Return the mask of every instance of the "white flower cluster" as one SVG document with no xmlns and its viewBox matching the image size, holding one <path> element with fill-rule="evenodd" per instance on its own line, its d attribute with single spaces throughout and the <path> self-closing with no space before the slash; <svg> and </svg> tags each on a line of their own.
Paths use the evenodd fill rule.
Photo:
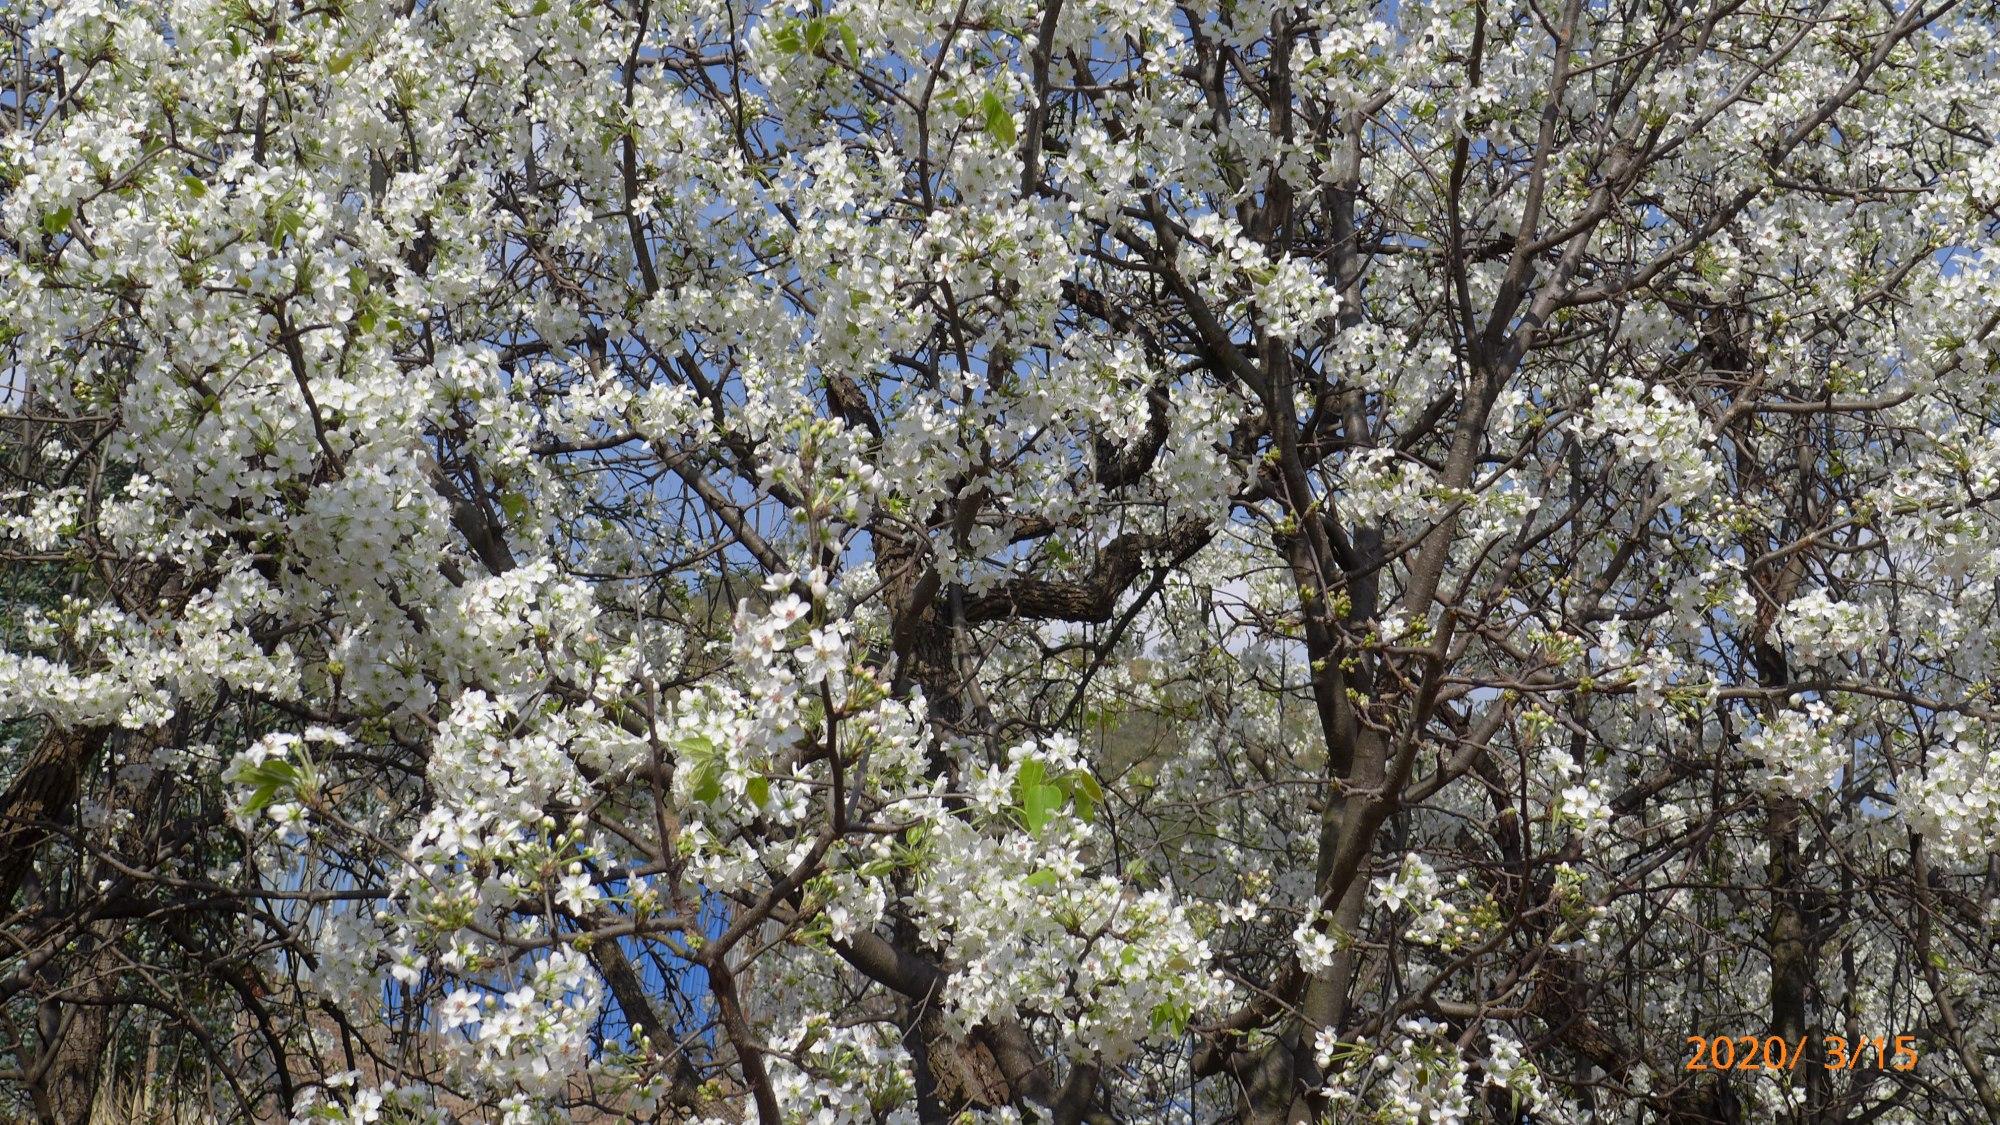
<svg viewBox="0 0 2000 1125">
<path fill-rule="evenodd" d="M 1533 1107 L 1536 1120 L 1547 1120 L 1553 1125 L 1578 1119 L 1571 1108 L 1551 1096 L 1542 1082 L 1540 1069 L 1526 1057 L 1524 1045 L 1517 1039 L 1495 1026 L 1486 1032 L 1488 1043 L 1486 1057 L 1478 1063 L 1488 1085 L 1508 1091 L 1515 1107 Z"/>
<path fill-rule="evenodd" d="M 1802 797 L 1824 792 L 1849 764 L 1849 752 L 1844 742 L 1836 737 L 1835 712 L 1831 704 L 1820 698 L 1809 699 L 1794 695 L 1787 708 L 1776 713 L 1743 740 L 1744 753 L 1762 761 L 1762 782 L 1771 790 Z"/>
<path fill-rule="evenodd" d="M 1051 782 L 1076 776 L 1083 763 L 1073 740 L 1057 739 L 1015 747 L 1008 768 L 980 771 L 973 785 L 973 801 L 989 818 L 983 827 L 950 817 L 939 819 L 928 835 L 935 843 L 910 902 L 924 939 L 939 944 L 956 970 L 944 996 L 949 1017 L 963 1029 L 1021 1008 L 1057 1019 L 1065 1040 L 1114 1062 L 1128 1058 L 1141 1042 L 1177 1039 L 1197 1013 L 1211 1011 L 1232 993 L 1185 908 L 1166 890 L 1137 891 L 1110 874 L 1088 870 L 1103 842 L 1081 799 L 1035 791 L 1057 789 Z"/>
<path fill-rule="evenodd" d="M 205 690 L 213 686 L 186 671 L 186 662 L 174 645 L 163 642 L 143 621 L 106 603 L 88 603 L 67 595 L 53 613 L 29 612 L 26 623 L 29 636 L 47 644 L 60 635 L 78 650 L 93 654 L 95 666 L 78 667 L 31 652 L 0 651 L 0 718 L 42 714 L 68 725 L 114 724 L 134 730 L 162 723 L 173 715 L 176 690 Z M 227 634 L 206 633 L 192 638 L 211 664 L 221 664 L 223 651 L 234 649 Z"/>
<path fill-rule="evenodd" d="M 1254 307 L 1265 334 L 1309 345 L 1317 343 L 1341 304 L 1340 295 L 1306 258 L 1288 257 L 1274 261 L 1225 216 L 1211 212 L 1196 217 L 1191 228 L 1192 239 L 1182 244 L 1184 272 L 1242 294 L 1230 303 L 1234 315 L 1244 316 Z M 1204 244 L 1213 250 L 1199 249 Z"/>
<path fill-rule="evenodd" d="M 1314 974 L 1323 973 L 1333 968 L 1337 957 L 1343 948 L 1343 937 L 1334 930 L 1324 911 L 1311 914 L 1294 929 L 1292 938 L 1301 967 Z"/>
<path fill-rule="evenodd" d="M 1552 815 L 1575 829 L 1581 837 L 1587 839 L 1608 829 L 1612 818 L 1613 810 L 1605 794 L 1605 784 L 1603 778 L 1591 777 L 1566 786 L 1559 792 L 1551 810 Z"/>
<path fill-rule="evenodd" d="M 1386 1042 L 1354 1041 L 1345 1043 L 1322 1031 L 1315 1046 L 1328 1080 L 1324 1089 L 1332 1119 L 1377 1125 L 1456 1125 L 1473 1120 L 1474 1105 L 1468 1063 L 1441 1023 L 1421 1017 L 1403 1019 Z"/>
<path fill-rule="evenodd" d="M 224 781 L 246 850 L 189 847 L 232 879 L 277 881 L 308 990 L 369 1038 L 411 1011 L 471 1116 L 522 1122 L 655 1076 L 604 1043 L 603 941 L 729 957 L 788 1119 L 907 1121 L 918 1077 L 898 1031 L 836 947 L 890 936 L 940 967 L 946 1029 L 1023 1023 L 1054 1069 L 1099 1063 L 1111 1106 L 1184 1059 L 1187 1042 L 1279 948 L 1315 974 L 1364 949 L 1390 992 L 1489 936 L 1500 910 L 1468 876 L 1417 853 L 1369 859 L 1369 911 L 1342 933 L 1313 895 L 1328 735 L 1304 701 L 1351 658 L 1370 686 L 1361 717 L 1423 740 L 1490 729 L 1490 758 L 1464 777 L 1425 756 L 1404 812 L 1412 848 L 1479 825 L 1491 765 L 1520 785 L 1527 849 L 1555 879 L 1548 946 L 1585 958 L 1610 929 L 1634 838 L 1670 851 L 1737 807 L 1744 771 L 1658 772 L 1660 761 L 1712 762 L 1758 597 L 1754 564 L 1784 502 L 1725 475 L 1722 451 L 1813 426 L 1809 473 L 1862 500 L 1796 542 L 1818 589 L 1792 599 L 1774 630 L 1802 663 L 1918 654 L 1879 673 L 1884 695 L 1958 696 L 1896 713 L 1859 690 L 1787 701 L 1743 740 L 1766 790 L 1823 800 L 1842 779 L 1970 867 L 2000 834 L 2000 759 L 1980 724 L 2000 613 L 2000 450 L 1988 315 L 1999 295 L 1988 225 L 2000 178 L 1983 91 L 1992 29 L 1913 34 L 1819 138 L 1787 147 L 1784 189 L 1758 154 L 1844 83 L 1890 12 L 1780 21 L 1797 54 L 1761 70 L 1774 16 L 1731 11 L 1706 50 L 1649 52 L 1658 28 L 1603 4 L 1581 8 L 1576 42 L 1632 63 L 1550 85 L 1546 34 L 1480 34 L 1473 7 L 1121 1 L 640 6 L 487 0 L 58 0 L 21 6 L 23 87 L 0 147 L 0 399 L 42 479 L 0 494 L 0 550 L 83 580 L 6 611 L 0 717 L 213 739 L 105 761 L 115 785 Z M 1558 1117 L 1518 1041 L 1384 1016 L 1385 1042 L 1322 1045 L 1337 1121 L 1458 1121 L 1497 1087 Z M 1359 635 L 1315 668 L 1296 632 L 1302 572 L 1274 544 L 1319 515 L 1351 533 L 1339 554 L 1383 646 L 1452 641 L 1416 663 Z M 332 1122 L 421 1119 L 437 1094 L 341 1076 L 288 1110 Z M 1628 70 L 1645 129 L 1701 127 L 1645 153 L 1599 152 L 1581 115 Z M 1016 618 L 1006 586 L 1124 584 L 1107 629 Z M 1213 533 L 1194 556 L 1110 561 L 1106 544 L 1195 522 Z M 1756 379 L 1682 364 L 1740 312 Z M 772 911 L 739 945 L 701 944 L 707 902 Z M 1066 713 L 1105 736 L 1161 735 L 1134 755 L 1044 734 Z M 80 826 L 114 834 L 139 817 L 91 785 Z M 1273 487 L 1269 452 L 1306 457 L 1312 497 Z M 1545 135 L 1544 188 L 1505 170 Z M 1516 219 L 1549 236 L 1524 282 Z M 1668 779 L 1635 811 L 1610 801 L 1646 777 Z M 1637 257 L 1706 229 L 1650 273 Z M 1464 347 L 1467 318 L 1493 325 L 1493 348 Z M 927 75 L 921 98 L 881 94 Z"/>
<path fill-rule="evenodd" d="M 1379 447 L 1353 451 L 1340 462 L 1334 478 L 1336 502 L 1343 519 L 1370 526 L 1379 522 L 1418 523 L 1431 517 L 1438 509 L 1433 472 L 1421 463 L 1401 456 L 1393 449 Z"/>
<path fill-rule="evenodd" d="M 236 815 L 239 826 L 252 831 L 255 817 L 261 811 L 274 823 L 290 827 L 300 827 L 305 813 L 302 804 L 317 797 L 320 775 L 314 763 L 314 756 L 352 744 L 345 732 L 313 725 L 300 734 L 279 733 L 266 736 L 250 744 L 234 757 L 222 775 L 222 781 L 237 787 Z"/>
<path fill-rule="evenodd" d="M 772 1040 L 774 1058 L 773 1089 L 788 1121 L 810 1122 L 814 1125 L 916 1125 L 910 1059 L 893 1026 L 840 1027 L 824 1014 L 814 1014 Z"/>
<path fill-rule="evenodd" d="M 604 986 L 583 955 L 571 949 L 560 949 L 526 968 L 518 985 L 497 996 L 461 988 L 454 991 L 439 1010 L 444 1029 L 476 1028 L 468 1054 L 460 1051 L 457 1064 L 489 1089 L 515 1091 L 540 1101 L 561 1088 L 586 1063 L 592 1043 L 591 1031 L 604 999 Z"/>
<path fill-rule="evenodd" d="M 28 511 L 19 516 L 0 514 L 0 538 L 19 538 L 32 550 L 46 552 L 55 549 L 58 544 L 76 533 L 83 493 L 79 487 L 68 487 L 38 496 L 28 497 L 19 492 L 0 494 L 0 504 L 11 504 L 27 499 Z"/>
<path fill-rule="evenodd" d="M 1881 606 L 1836 600 L 1826 590 L 1814 590 L 1795 598 L 1786 605 L 1776 623 L 1776 632 L 1802 660 L 1815 661 L 1874 648 L 1884 640 L 1887 632 L 1887 614 Z"/>
<path fill-rule="evenodd" d="M 1919 776 L 1903 778 L 1896 804 L 1912 830 L 1924 836 L 1928 845 L 1947 857 L 1956 857 L 1965 862 L 1983 863 L 2000 831 L 2000 748 L 1987 727 L 1956 716 L 1944 719 L 1948 741 L 1930 753 Z"/>
<path fill-rule="evenodd" d="M 1370 881 L 1376 902 L 1383 909 L 1390 912 L 1409 911 L 1409 920 L 1402 930 L 1405 939 L 1418 944 L 1450 949 L 1477 940 L 1482 936 L 1480 922 L 1473 912 L 1459 908 L 1449 900 L 1447 884 L 1419 854 L 1411 851 L 1394 873 Z M 1470 876 L 1461 872 L 1450 888 L 1464 894 L 1470 887 Z"/>
<path fill-rule="evenodd" d="M 1632 462 L 1659 466 L 1665 496 L 1674 503 L 1687 503 L 1705 494 L 1718 478 L 1721 468 L 1704 453 L 1708 430 L 1696 409 L 1673 394 L 1665 385 L 1655 384 L 1650 388 L 1634 377 L 1620 376 L 1605 384 L 1592 384 L 1589 390 L 1592 397 L 1585 412 L 1571 424 L 1580 436 L 1591 439 L 1609 437 L 1620 456 Z"/>
<path fill-rule="evenodd" d="M 384 1125 L 391 1122 L 413 1125 L 445 1125 L 452 1117 L 436 1103 L 435 1091 L 423 1086 L 393 1084 L 365 1085 L 360 1071 L 345 1071 L 328 1076 L 321 1089 L 308 1091 L 293 1112 L 292 1121 L 317 1125 Z"/>
</svg>

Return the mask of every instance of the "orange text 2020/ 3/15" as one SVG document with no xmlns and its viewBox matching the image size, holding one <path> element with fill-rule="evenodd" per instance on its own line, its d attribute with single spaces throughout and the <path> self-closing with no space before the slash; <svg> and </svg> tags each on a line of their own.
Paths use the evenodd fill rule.
<svg viewBox="0 0 2000 1125">
<path fill-rule="evenodd" d="M 1791 1040 L 1781 1036 L 1686 1036 L 1686 1042 L 1692 1052 L 1684 1070 L 1751 1070 L 1784 1071 L 1796 1070 L 1806 1058 L 1810 1035 Z M 1818 1038 L 1823 1049 L 1812 1063 L 1829 1070 L 1879 1069 L 1910 1070 L 1918 1064 L 1920 1054 L 1914 1034 L 1851 1039 L 1833 1035 Z"/>
</svg>

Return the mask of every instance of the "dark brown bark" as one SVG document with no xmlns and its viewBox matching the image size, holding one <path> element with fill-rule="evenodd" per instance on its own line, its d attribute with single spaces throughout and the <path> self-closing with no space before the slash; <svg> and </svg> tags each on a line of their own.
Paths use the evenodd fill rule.
<svg viewBox="0 0 2000 1125">
<path fill-rule="evenodd" d="M 102 747 L 105 734 L 102 728 L 68 728 L 51 725 L 40 739 L 26 764 L 0 796 L 0 912 L 5 912 L 20 891 L 51 831 L 68 821 L 86 767 Z"/>
</svg>

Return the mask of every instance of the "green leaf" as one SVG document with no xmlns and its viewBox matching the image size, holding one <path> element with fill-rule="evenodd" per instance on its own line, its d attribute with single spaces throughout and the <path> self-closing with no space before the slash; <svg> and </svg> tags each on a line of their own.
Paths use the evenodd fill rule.
<svg viewBox="0 0 2000 1125">
<path fill-rule="evenodd" d="M 814 18 L 807 21 L 804 28 L 804 49 L 806 53 L 815 53 L 826 40 L 829 30 L 826 19 L 822 18 Z"/>
<path fill-rule="evenodd" d="M 1169 1031 L 1176 1036 L 1183 1034 L 1192 1016 L 1192 1006 L 1184 1001 L 1164 1001 L 1151 1009 L 1150 1018 L 1154 1031 Z"/>
<path fill-rule="evenodd" d="M 777 49 L 794 54 L 802 53 L 805 49 L 805 42 L 799 21 L 793 20 L 781 25 L 773 35 L 772 42 Z"/>
<path fill-rule="evenodd" d="M 286 208 L 279 216 L 274 226 L 270 244 L 275 248 L 282 247 L 286 240 L 295 237 L 303 228 L 304 216 L 292 208 Z"/>
<path fill-rule="evenodd" d="M 268 784 L 279 785 L 292 785 L 297 783 L 300 775 L 298 766 L 287 760 L 278 758 L 265 761 L 238 774 L 238 781 L 257 785 Z"/>
<path fill-rule="evenodd" d="M 1039 759 L 1029 759 L 1021 764 L 1017 772 L 1015 783 L 1015 791 L 1017 799 L 1025 799 L 1025 794 L 1032 788 L 1042 784 L 1046 776 L 1045 766 Z"/>
<path fill-rule="evenodd" d="M 1039 889 L 1053 889 L 1057 881 L 1057 877 L 1053 870 L 1045 868 L 1032 873 L 1025 881 L 1026 885 Z"/>
<path fill-rule="evenodd" d="M 244 804 L 245 813 L 256 813 L 277 802 L 279 792 L 297 787 L 302 777 L 299 767 L 284 759 L 272 759 L 245 770 L 237 775 L 237 783 L 249 785 L 253 790 Z"/>
<path fill-rule="evenodd" d="M 721 783 L 721 771 L 718 762 L 709 759 L 696 765 L 691 779 L 690 795 L 693 800 L 702 803 L 712 803 L 720 798 L 722 792 Z"/>
<path fill-rule="evenodd" d="M 853 62 L 859 64 L 862 59 L 857 37 L 851 26 L 845 19 L 841 18 L 836 21 L 840 38 L 848 58 Z"/>
<path fill-rule="evenodd" d="M 528 502 L 523 495 L 513 492 L 509 492 L 499 495 L 498 501 L 502 510 L 509 522 L 518 524 L 524 520 L 528 512 Z"/>
<path fill-rule="evenodd" d="M 674 744 L 685 765 L 690 769 L 688 790 L 690 798 L 700 803 L 711 803 L 720 798 L 722 791 L 720 757 L 716 743 L 704 736 L 691 736 L 679 740 Z"/>
<path fill-rule="evenodd" d="M 769 803 L 770 779 L 761 776 L 751 778 L 748 783 L 747 794 L 755 807 L 762 809 Z"/>
<path fill-rule="evenodd" d="M 67 230 L 74 218 L 74 208 L 66 206 L 45 216 L 41 223 L 42 230 L 49 235 L 58 235 Z"/>
<path fill-rule="evenodd" d="M 1023 809 L 1024 821 L 1030 832 L 1039 832 L 1053 817 L 1062 806 L 1063 798 L 1061 791 L 1054 786 L 1037 785 L 1027 789 L 1024 795 Z"/>
<path fill-rule="evenodd" d="M 1078 794 L 1097 804 L 1103 804 L 1103 792 L 1098 781 L 1087 770 L 1077 770 L 1073 776 L 1075 789 Z"/>
<path fill-rule="evenodd" d="M 983 95 L 980 104 L 987 132 L 1003 145 L 1010 146 L 1016 141 L 1016 128 L 1010 111 L 999 95 L 991 90 Z"/>
</svg>

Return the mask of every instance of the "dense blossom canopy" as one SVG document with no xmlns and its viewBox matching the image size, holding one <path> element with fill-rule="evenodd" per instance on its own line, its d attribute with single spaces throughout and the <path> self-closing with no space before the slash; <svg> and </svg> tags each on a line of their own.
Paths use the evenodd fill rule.
<svg viewBox="0 0 2000 1125">
<path fill-rule="evenodd" d="M 171 1098 L 228 1120 L 1197 1121 L 1956 1121 L 2000 1116 L 2000 378 L 2000 10 L 1986 0 L 137 0 L 8 0 L 0 108 L 0 1067 L 0 1113 L 83 1123 L 94 1105 Z M 1764 1070 L 1690 1070 L 1687 1035 L 1775 1037 Z M 1912 1040 L 1916 1051 L 1833 1071 L 1826 1038 Z"/>
</svg>

